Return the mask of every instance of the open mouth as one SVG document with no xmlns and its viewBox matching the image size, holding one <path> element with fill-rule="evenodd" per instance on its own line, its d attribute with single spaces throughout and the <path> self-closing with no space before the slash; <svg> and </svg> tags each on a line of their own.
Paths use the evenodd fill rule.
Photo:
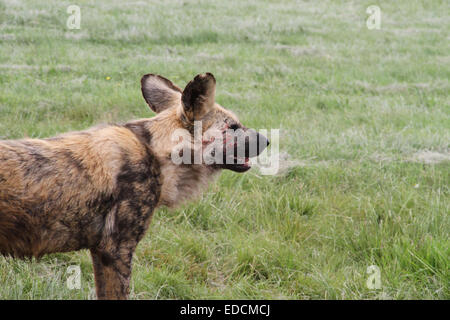
<svg viewBox="0 0 450 320">
<path fill-rule="evenodd" d="M 235 156 L 232 160 L 226 161 L 226 163 L 220 166 L 222 167 L 222 168 L 231 170 L 237 172 L 243 172 L 247 171 L 251 168 L 250 161 L 248 157 L 243 158 L 239 158 Z"/>
<path fill-rule="evenodd" d="M 268 139 L 254 131 L 250 136 L 245 136 L 240 140 L 235 136 L 233 140 L 227 139 L 232 141 L 224 144 L 222 153 L 223 159 L 223 165 L 216 162 L 215 167 L 231 170 L 238 173 L 245 172 L 251 169 L 250 158 L 256 157 L 262 153 L 265 148 L 269 145 Z M 212 156 L 215 156 L 215 150 L 213 150 Z M 227 141 L 226 136 L 223 141 Z"/>
</svg>

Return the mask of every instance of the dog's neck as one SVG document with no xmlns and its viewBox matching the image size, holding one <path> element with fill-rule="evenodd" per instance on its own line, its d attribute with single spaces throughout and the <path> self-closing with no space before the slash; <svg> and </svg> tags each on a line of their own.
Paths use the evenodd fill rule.
<svg viewBox="0 0 450 320">
<path fill-rule="evenodd" d="M 171 155 L 176 142 L 172 140 L 172 133 L 177 129 L 183 128 L 183 124 L 181 120 L 174 121 L 174 119 L 180 119 L 176 109 L 158 114 L 154 118 L 135 120 L 124 125 L 133 132 L 159 162 L 160 166 L 162 190 L 159 205 L 162 205 L 173 208 L 189 200 L 198 198 L 207 187 L 220 173 L 220 169 L 215 168 L 204 164 L 175 164 L 172 160 Z"/>
</svg>

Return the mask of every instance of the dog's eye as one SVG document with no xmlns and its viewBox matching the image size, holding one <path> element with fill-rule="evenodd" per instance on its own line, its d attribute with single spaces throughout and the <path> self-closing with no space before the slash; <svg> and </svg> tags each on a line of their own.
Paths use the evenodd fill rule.
<svg viewBox="0 0 450 320">
<path fill-rule="evenodd" d="M 235 124 L 233 124 L 229 126 L 230 129 L 235 130 L 239 129 L 239 125 Z"/>
</svg>

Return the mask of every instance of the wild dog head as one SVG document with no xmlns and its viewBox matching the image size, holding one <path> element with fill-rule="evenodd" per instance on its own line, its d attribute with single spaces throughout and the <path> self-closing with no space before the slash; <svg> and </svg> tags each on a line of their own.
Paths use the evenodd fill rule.
<svg viewBox="0 0 450 320">
<path fill-rule="evenodd" d="M 211 73 L 197 75 L 183 90 L 167 79 L 158 75 L 148 74 L 141 79 L 141 87 L 144 98 L 152 110 L 158 114 L 154 120 L 160 128 L 159 132 L 165 131 L 165 140 L 160 133 L 159 139 L 164 144 L 163 149 L 170 153 L 173 160 L 174 156 L 178 156 L 177 161 L 181 159 L 183 164 L 205 165 L 213 169 L 227 169 L 237 172 L 244 172 L 250 169 L 249 158 L 258 156 L 269 144 L 268 139 L 254 130 L 246 128 L 239 120 L 235 114 L 219 105 L 215 100 L 216 80 Z"/>
</svg>

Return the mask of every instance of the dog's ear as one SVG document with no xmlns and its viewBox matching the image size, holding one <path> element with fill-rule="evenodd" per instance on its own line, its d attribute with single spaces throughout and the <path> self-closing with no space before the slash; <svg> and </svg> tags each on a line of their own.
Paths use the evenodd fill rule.
<svg viewBox="0 0 450 320">
<path fill-rule="evenodd" d="M 184 111 L 187 117 L 191 121 L 198 120 L 200 119 L 211 110 L 212 110 L 215 102 L 215 95 L 216 81 L 214 77 L 211 73 L 197 75 L 193 80 L 188 83 L 183 92 L 182 96 L 182 100 Z"/>
<path fill-rule="evenodd" d="M 141 82 L 141 88 L 143 96 L 145 100 L 150 107 L 154 112 L 158 113 L 174 105 L 179 103 L 181 99 L 182 91 L 179 87 L 175 85 L 169 80 L 161 76 L 152 74 L 147 74 L 142 77 Z"/>
</svg>

